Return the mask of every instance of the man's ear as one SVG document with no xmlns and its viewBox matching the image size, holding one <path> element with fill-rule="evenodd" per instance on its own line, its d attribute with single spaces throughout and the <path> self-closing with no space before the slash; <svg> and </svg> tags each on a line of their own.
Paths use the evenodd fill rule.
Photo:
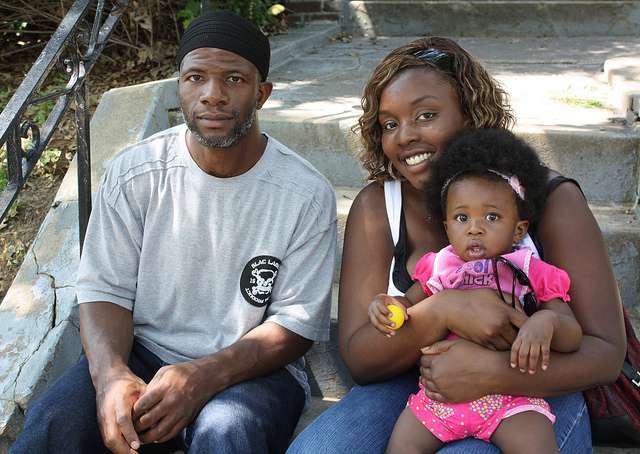
<svg viewBox="0 0 640 454">
<path fill-rule="evenodd" d="M 264 104 L 268 99 L 273 89 L 273 85 L 271 81 L 260 82 L 259 93 L 259 97 L 257 107 L 257 109 L 261 109 Z"/>
<path fill-rule="evenodd" d="M 519 243 L 526 236 L 528 229 L 529 225 L 529 221 L 527 220 L 520 220 L 516 225 L 515 233 L 514 236 L 513 243 Z"/>
</svg>

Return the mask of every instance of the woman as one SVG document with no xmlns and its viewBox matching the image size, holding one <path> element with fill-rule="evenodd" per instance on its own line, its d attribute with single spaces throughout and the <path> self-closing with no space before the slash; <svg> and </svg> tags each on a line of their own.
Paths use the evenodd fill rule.
<svg viewBox="0 0 640 454">
<path fill-rule="evenodd" d="M 493 290 L 445 290 L 411 307 L 408 322 L 389 339 L 378 332 L 369 322 L 367 307 L 378 293 L 402 294 L 409 288 L 416 263 L 425 253 L 439 250 L 448 244 L 442 224 L 428 218 L 421 196 L 423 184 L 428 184 L 430 165 L 457 131 L 469 128 L 509 128 L 514 121 L 504 92 L 476 59 L 449 39 L 435 37 L 420 40 L 397 48 L 382 61 L 366 85 L 362 103 L 364 112 L 359 122 L 364 148 L 362 160 L 373 182 L 359 193 L 350 210 L 345 235 L 339 301 L 339 343 L 342 357 L 357 384 L 351 392 L 313 422 L 291 445 L 290 453 L 383 453 L 395 422 L 405 406 L 409 395 L 416 392 L 419 375 L 428 397 L 445 403 L 468 401 L 493 393 L 546 397 L 557 420 L 554 426 L 561 453 L 591 453 L 590 424 L 580 390 L 616 380 L 625 352 L 624 327 L 617 284 L 602 234 L 578 187 L 569 181 L 558 185 L 551 194 L 537 228 L 537 237 L 547 262 L 566 271 L 572 281 L 570 306 L 584 333 L 578 352 L 553 355 L 550 368 L 538 374 L 523 374 L 509 366 L 509 344 L 515 340 L 520 313 L 504 304 Z M 499 452 L 492 444 L 473 439 L 465 439 L 448 444 L 441 452 Z M 460 339 L 437 342 L 450 331 L 458 333 Z M 550 179 L 558 176 L 558 172 L 550 172 Z M 471 304 L 481 298 L 484 304 Z"/>
</svg>

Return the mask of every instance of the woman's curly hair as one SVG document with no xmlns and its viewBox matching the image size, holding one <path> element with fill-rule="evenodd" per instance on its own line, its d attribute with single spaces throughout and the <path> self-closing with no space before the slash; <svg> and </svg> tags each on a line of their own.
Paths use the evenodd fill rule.
<svg viewBox="0 0 640 454">
<path fill-rule="evenodd" d="M 424 200 L 429 214 L 437 219 L 442 219 L 445 214 L 448 190 L 452 183 L 471 177 L 478 177 L 492 181 L 506 181 L 494 172 L 509 176 L 516 175 L 524 191 L 524 201 L 516 196 L 519 218 L 534 223 L 538 220 L 543 210 L 547 191 L 548 175 L 548 168 L 541 163 L 535 151 L 521 139 L 511 132 L 503 129 L 489 129 L 485 130 L 466 130 L 457 134 L 451 139 L 442 155 L 432 164 L 430 178 L 425 183 L 423 190 Z"/>
<path fill-rule="evenodd" d="M 509 103 L 507 94 L 496 80 L 492 78 L 482 64 L 478 60 L 452 40 L 440 37 L 427 37 L 399 47 L 389 53 L 377 67 L 365 86 L 361 102 L 363 113 L 353 131 L 360 131 L 363 148 L 359 158 L 369 175 L 368 179 L 381 183 L 392 179 L 389 173 L 390 161 L 383 152 L 381 142 L 382 128 L 378 121 L 379 103 L 382 92 L 392 78 L 404 69 L 421 67 L 427 70 L 437 71 L 443 78 L 453 86 L 458 96 L 462 113 L 468 127 L 475 129 L 488 128 L 509 128 L 514 125 L 515 119 Z M 445 72 L 437 66 L 412 55 L 424 49 L 435 49 L 449 54 L 453 60 L 452 72 Z"/>
</svg>

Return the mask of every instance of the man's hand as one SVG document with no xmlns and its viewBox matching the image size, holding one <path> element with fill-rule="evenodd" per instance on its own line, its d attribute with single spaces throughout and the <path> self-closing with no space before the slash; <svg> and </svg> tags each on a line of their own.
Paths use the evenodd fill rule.
<svg viewBox="0 0 640 454">
<path fill-rule="evenodd" d="M 139 378 L 130 372 L 126 374 L 122 374 L 107 381 L 104 387 L 97 391 L 97 419 L 105 446 L 115 454 L 135 454 L 142 443 L 135 429 L 132 416 L 134 404 L 145 391 L 146 384 Z"/>
<path fill-rule="evenodd" d="M 184 427 L 194 420 L 204 406 L 213 396 L 211 392 L 211 382 L 204 386 L 204 381 L 200 378 L 199 369 L 194 361 L 190 361 L 162 367 L 147 386 L 146 391 L 133 405 L 133 417 L 135 430 L 140 434 L 140 440 L 144 443 L 165 442 L 177 436 Z"/>
</svg>

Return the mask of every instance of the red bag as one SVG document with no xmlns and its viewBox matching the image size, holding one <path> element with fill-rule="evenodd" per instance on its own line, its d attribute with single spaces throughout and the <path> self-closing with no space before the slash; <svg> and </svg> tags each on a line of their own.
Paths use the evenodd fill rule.
<svg viewBox="0 0 640 454">
<path fill-rule="evenodd" d="M 612 384 L 590 389 L 583 392 L 591 420 L 593 446 L 603 446 L 629 448 L 640 447 L 640 343 L 637 338 L 628 315 L 623 307 L 627 344 L 627 352 L 619 378 Z"/>
</svg>

